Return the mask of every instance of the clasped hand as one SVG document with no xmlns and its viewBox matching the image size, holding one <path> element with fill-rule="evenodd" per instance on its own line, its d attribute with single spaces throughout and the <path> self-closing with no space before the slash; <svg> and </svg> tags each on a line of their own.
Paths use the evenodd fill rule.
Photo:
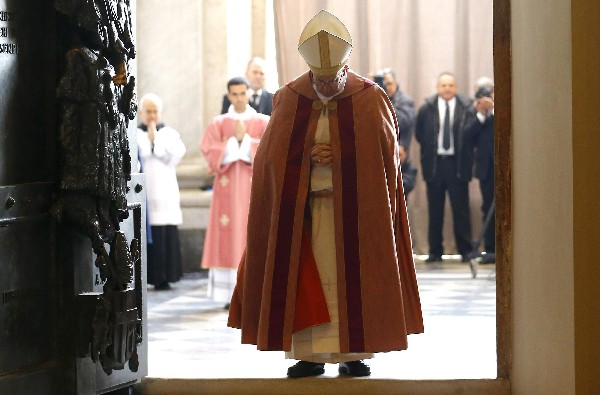
<svg viewBox="0 0 600 395">
<path fill-rule="evenodd" d="M 327 144 L 315 144 L 311 150 L 311 164 L 316 165 L 324 166 L 331 165 L 332 161 L 332 152 L 331 145 Z"/>
<path fill-rule="evenodd" d="M 240 120 L 238 120 L 235 124 L 234 128 L 235 136 L 238 142 L 241 142 L 243 138 L 246 133 L 246 127 L 244 123 Z"/>
<path fill-rule="evenodd" d="M 494 100 L 488 97 L 482 97 L 475 103 L 475 107 L 477 111 L 483 115 L 487 115 L 490 110 L 494 109 Z"/>
<path fill-rule="evenodd" d="M 153 144 L 155 139 L 156 133 L 156 123 L 153 121 L 149 122 L 148 121 L 147 127 L 148 137 L 151 143 Z"/>
</svg>

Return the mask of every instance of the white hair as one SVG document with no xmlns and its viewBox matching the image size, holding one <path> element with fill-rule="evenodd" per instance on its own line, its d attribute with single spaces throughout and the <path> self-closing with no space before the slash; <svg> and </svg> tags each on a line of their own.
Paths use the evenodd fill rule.
<svg viewBox="0 0 600 395">
<path fill-rule="evenodd" d="M 153 103 L 158 107 L 158 111 L 161 112 L 163 107 L 163 102 L 161 98 L 157 95 L 153 93 L 147 93 L 140 99 L 139 104 L 140 109 L 143 109 L 146 101 L 149 101 Z"/>
<path fill-rule="evenodd" d="M 252 64 L 256 64 L 264 71 L 266 68 L 266 62 L 263 58 L 259 57 L 253 57 L 248 61 L 246 71 L 247 73 Z"/>
<path fill-rule="evenodd" d="M 494 88 L 494 82 L 491 78 L 484 76 L 482 77 L 481 77 L 477 80 L 476 85 L 477 89 L 484 87 L 492 89 Z"/>
</svg>

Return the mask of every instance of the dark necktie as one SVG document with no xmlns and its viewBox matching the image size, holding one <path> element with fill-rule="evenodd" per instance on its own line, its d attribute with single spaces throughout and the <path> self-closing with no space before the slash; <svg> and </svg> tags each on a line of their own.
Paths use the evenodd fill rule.
<svg viewBox="0 0 600 395">
<path fill-rule="evenodd" d="M 258 107 L 258 94 L 256 93 L 254 93 L 251 98 L 251 106 L 256 110 Z"/>
<path fill-rule="evenodd" d="M 446 107 L 444 120 L 443 131 L 443 146 L 444 150 L 448 150 L 450 147 L 450 113 L 448 101 L 446 101 Z"/>
</svg>

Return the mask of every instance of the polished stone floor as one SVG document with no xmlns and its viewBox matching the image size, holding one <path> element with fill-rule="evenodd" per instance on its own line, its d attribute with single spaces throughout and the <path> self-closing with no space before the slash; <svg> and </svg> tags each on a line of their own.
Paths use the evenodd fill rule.
<svg viewBox="0 0 600 395">
<path fill-rule="evenodd" d="M 479 265 L 477 275 L 473 276 L 469 264 L 460 263 L 453 257 L 444 257 L 444 263 L 426 264 L 416 256 L 416 266 L 424 318 L 425 334 L 409 336 L 409 347 L 406 351 L 376 354 L 375 358 L 368 361 L 374 378 L 413 379 L 464 379 L 496 377 L 496 290 L 494 265 Z M 288 367 L 296 361 L 284 359 L 284 352 L 258 352 L 254 346 L 240 344 L 240 331 L 226 327 L 227 312 L 220 303 L 214 303 L 206 297 L 206 279 L 195 273 L 186 276 L 169 291 L 156 291 L 148 287 L 149 377 L 174 378 L 273 378 L 284 377 Z M 326 376 L 337 377 L 337 365 L 326 365 Z"/>
</svg>

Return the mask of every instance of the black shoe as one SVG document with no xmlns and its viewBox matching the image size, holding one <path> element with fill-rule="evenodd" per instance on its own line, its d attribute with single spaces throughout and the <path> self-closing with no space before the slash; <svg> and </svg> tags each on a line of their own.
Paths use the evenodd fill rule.
<svg viewBox="0 0 600 395">
<path fill-rule="evenodd" d="M 495 253 L 487 253 L 487 254 L 483 256 L 481 260 L 481 264 L 495 264 L 496 259 L 495 258 Z"/>
<path fill-rule="evenodd" d="M 431 263 L 442 262 L 442 256 L 440 255 L 432 254 L 431 253 L 425 261 L 427 263 Z"/>
<path fill-rule="evenodd" d="M 231 309 L 230 308 L 230 303 L 228 303 L 224 305 L 224 309 L 227 310 Z"/>
<path fill-rule="evenodd" d="M 287 376 L 293 378 L 298 378 L 310 376 L 316 376 L 324 374 L 324 364 L 305 361 L 299 361 L 294 365 L 288 368 Z"/>
<path fill-rule="evenodd" d="M 470 259 L 470 254 L 465 254 L 461 255 L 461 262 L 464 263 L 470 262 L 471 258 Z"/>
<path fill-rule="evenodd" d="M 156 285 L 155 285 L 154 289 L 158 291 L 163 290 L 171 290 L 171 287 L 169 283 L 167 282 L 163 282 L 163 283 Z"/>
<path fill-rule="evenodd" d="M 362 361 L 358 360 L 356 361 L 344 362 L 340 362 L 338 370 L 340 374 L 344 374 L 354 376 L 368 376 L 371 374 L 370 367 Z"/>
</svg>

